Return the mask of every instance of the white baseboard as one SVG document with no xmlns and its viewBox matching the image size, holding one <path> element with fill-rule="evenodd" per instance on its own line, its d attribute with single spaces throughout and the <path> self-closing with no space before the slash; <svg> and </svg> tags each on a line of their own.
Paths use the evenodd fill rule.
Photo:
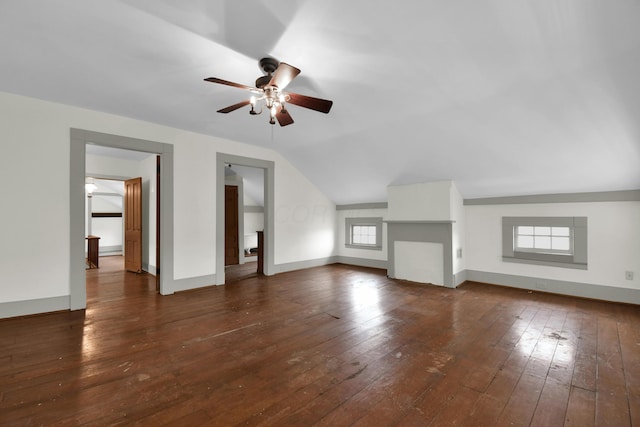
<svg viewBox="0 0 640 427">
<path fill-rule="evenodd" d="M 63 296 L 12 302 L 8 302 L 0 303 L 0 318 L 7 318 L 52 312 L 70 309 L 70 302 L 68 294 L 67 296 Z"/>
<path fill-rule="evenodd" d="M 388 261 L 382 260 L 374 260 L 370 259 L 353 257 L 341 256 L 336 256 L 336 262 L 338 263 L 357 266 L 373 268 L 382 269 L 387 270 L 388 266 Z"/>
<path fill-rule="evenodd" d="M 522 289 L 544 292 L 615 302 L 619 302 L 638 305 L 640 302 L 640 290 L 636 289 L 607 286 L 565 281 L 487 272 L 471 270 L 466 270 L 466 280 L 499 285 Z"/>
</svg>

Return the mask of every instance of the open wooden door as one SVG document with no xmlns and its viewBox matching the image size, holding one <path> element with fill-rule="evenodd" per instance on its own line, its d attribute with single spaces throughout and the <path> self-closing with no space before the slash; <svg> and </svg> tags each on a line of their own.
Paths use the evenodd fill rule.
<svg viewBox="0 0 640 427">
<path fill-rule="evenodd" d="M 225 265 L 235 265 L 239 264 L 239 242 L 238 197 L 238 187 L 236 186 L 225 185 Z"/>
<path fill-rule="evenodd" d="M 142 177 L 125 180 L 124 199 L 124 232 L 125 236 L 124 259 L 126 270 L 139 273 L 142 272 Z"/>
</svg>

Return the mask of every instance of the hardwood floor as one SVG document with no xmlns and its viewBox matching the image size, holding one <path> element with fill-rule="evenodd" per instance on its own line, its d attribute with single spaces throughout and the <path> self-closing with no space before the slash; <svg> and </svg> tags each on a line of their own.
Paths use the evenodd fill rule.
<svg viewBox="0 0 640 427">
<path fill-rule="evenodd" d="M 467 282 L 456 290 L 387 279 L 381 270 L 335 265 L 272 276 L 242 275 L 229 284 L 165 296 L 156 295 L 154 277 L 120 271 L 121 257 L 101 258 L 101 269 L 88 271 L 88 307 L 86 312 L 66 312 L 0 321 L 0 420 L 2 426 L 59 425 L 173 425 L 382 426 L 501 425 L 640 426 L 640 307 L 572 298 Z"/>
</svg>

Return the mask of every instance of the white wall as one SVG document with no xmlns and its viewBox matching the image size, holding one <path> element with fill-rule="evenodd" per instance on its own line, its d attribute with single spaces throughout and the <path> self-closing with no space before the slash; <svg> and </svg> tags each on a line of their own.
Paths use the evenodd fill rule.
<svg viewBox="0 0 640 427">
<path fill-rule="evenodd" d="M 138 163 L 139 176 L 142 177 L 143 217 L 144 218 L 142 232 L 143 236 L 142 255 L 143 268 L 154 275 L 156 271 L 156 237 L 157 187 L 156 176 L 157 164 L 155 155 L 151 155 Z"/>
<path fill-rule="evenodd" d="M 118 247 L 121 249 L 123 245 L 123 217 L 97 217 L 91 219 L 91 234 L 100 237 L 99 243 L 100 251 L 107 247 Z M 123 213 L 123 202 L 122 195 L 117 195 L 92 195 L 91 202 L 92 212 L 110 212 Z M 85 234 L 89 234 L 85 228 Z"/>
<path fill-rule="evenodd" d="M 86 171 L 85 175 L 92 177 L 114 177 L 119 179 L 124 178 L 132 178 L 140 176 L 140 162 L 133 160 L 96 155 L 90 154 L 86 154 L 85 165 Z"/>
<path fill-rule="evenodd" d="M 314 186 L 309 182 L 307 178 L 290 164 L 282 159 L 276 163 L 275 176 L 276 187 L 275 196 L 275 264 L 282 264 L 308 260 L 327 258 L 333 256 L 335 247 L 335 219 L 336 213 L 335 204 L 329 200 Z"/>
<path fill-rule="evenodd" d="M 453 273 L 454 275 L 466 269 L 466 251 L 465 247 L 466 237 L 466 217 L 462 197 L 454 183 L 452 183 L 450 189 L 450 219 L 454 221 L 452 224 L 452 259 Z M 460 250 L 461 257 L 457 256 Z M 458 279 L 454 280 L 457 286 L 457 280 Z"/>
<path fill-rule="evenodd" d="M 69 163 L 70 127 L 174 144 L 174 279 L 189 278 L 215 274 L 216 211 L 215 185 L 217 152 L 272 161 L 275 165 L 275 264 L 297 262 L 332 257 L 334 248 L 335 205 L 286 160 L 276 152 L 258 147 L 104 113 L 4 93 L 0 93 L 0 135 L 3 151 L 0 161 L 0 189 L 5 205 L 13 207 L 3 211 L 4 218 L 0 225 L 0 302 L 13 302 L 69 295 Z M 33 245 L 39 241 L 59 242 L 56 252 L 50 250 L 48 245 Z M 43 205 L 47 211 L 46 221 L 42 220 Z M 50 191 L 41 191 L 44 182 Z M 38 197 L 25 197 L 24 194 L 38 194 Z"/>
<path fill-rule="evenodd" d="M 444 286 L 444 278 L 443 257 L 444 253 L 443 244 L 439 243 L 402 241 L 394 241 L 395 265 L 395 278 L 399 279 L 412 281 L 420 283 L 427 283 L 440 286 Z"/>
<path fill-rule="evenodd" d="M 96 236 L 100 238 L 99 242 L 100 254 L 107 247 L 118 247 L 118 250 L 122 250 L 123 242 L 123 218 L 93 218 L 92 225 L 92 235 Z"/>
<path fill-rule="evenodd" d="M 264 230 L 264 213 L 260 212 L 246 212 L 245 210 L 244 217 L 245 249 L 254 247 L 253 248 L 257 247 L 257 231 L 261 231 Z"/>
<path fill-rule="evenodd" d="M 467 236 L 466 266 L 468 270 L 532 277 L 625 288 L 640 289 L 640 202 L 601 202 L 597 203 L 568 203 L 466 206 Z M 502 216 L 586 216 L 588 220 L 588 269 L 584 270 L 514 263 L 502 261 L 501 226 Z M 635 271 L 634 281 L 625 280 L 625 271 Z"/>
<path fill-rule="evenodd" d="M 435 182 L 393 186 L 387 187 L 388 201 L 388 220 L 403 221 L 444 220 L 451 220 L 450 202 L 452 181 L 440 181 Z"/>
</svg>

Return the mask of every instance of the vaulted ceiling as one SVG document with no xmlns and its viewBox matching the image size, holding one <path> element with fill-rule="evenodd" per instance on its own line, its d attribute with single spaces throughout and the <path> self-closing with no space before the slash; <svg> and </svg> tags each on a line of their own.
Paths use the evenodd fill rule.
<svg viewBox="0 0 640 427">
<path fill-rule="evenodd" d="M 18 0 L 0 2 L 0 90 L 140 119 L 274 149 L 286 157 L 337 204 L 385 201 L 387 185 L 454 179 L 465 198 L 530 194 L 638 189 L 640 184 L 640 2 L 636 0 L 407 0 L 391 1 L 229 0 L 148 0 L 76 1 Z M 302 74 L 287 87 L 290 91 L 335 101 L 332 111 L 326 115 L 290 105 L 295 124 L 286 127 L 270 126 L 265 115 L 253 117 L 246 108 L 224 115 L 215 111 L 248 98 L 246 91 L 202 81 L 210 75 L 250 86 L 261 74 L 256 61 L 267 54 L 302 69 Z"/>
</svg>

